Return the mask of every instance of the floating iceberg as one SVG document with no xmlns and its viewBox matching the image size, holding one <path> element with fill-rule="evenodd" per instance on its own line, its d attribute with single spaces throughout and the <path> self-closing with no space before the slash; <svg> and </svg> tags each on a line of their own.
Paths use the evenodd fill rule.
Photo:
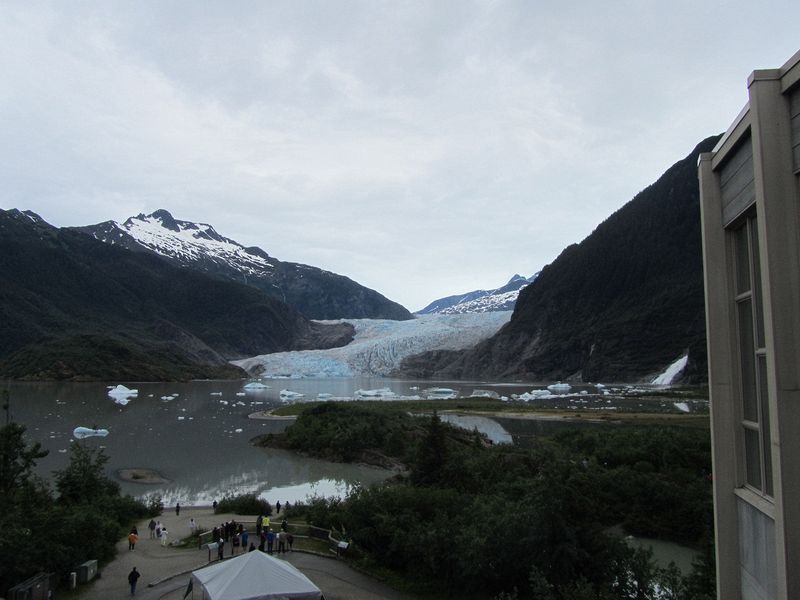
<svg viewBox="0 0 800 600">
<path fill-rule="evenodd" d="M 334 394 L 328 393 L 318 393 L 317 396 L 318 400 L 328 400 L 332 398 Z"/>
<path fill-rule="evenodd" d="M 125 386 L 120 384 L 108 390 L 108 395 L 113 398 L 116 397 L 125 397 L 138 396 L 138 389 L 130 389 Z"/>
<path fill-rule="evenodd" d="M 73 437 L 77 439 L 83 439 L 87 437 L 91 437 L 95 436 L 100 437 L 104 437 L 108 435 L 109 431 L 106 429 L 95 429 L 83 427 L 78 426 L 73 431 Z"/>
<path fill-rule="evenodd" d="M 279 395 L 282 400 L 292 400 L 302 398 L 304 397 L 304 394 L 297 392 L 291 391 L 287 389 L 283 389 L 285 390 L 281 390 Z"/>
<path fill-rule="evenodd" d="M 520 395 L 517 399 L 525 401 L 543 399 L 552 397 L 553 395 L 549 389 L 537 389 L 530 392 L 526 392 Z"/>
<path fill-rule="evenodd" d="M 397 394 L 393 392 L 389 387 L 369 390 L 358 389 L 354 393 L 354 397 L 358 399 L 362 398 L 391 399 L 397 398 Z"/>
<path fill-rule="evenodd" d="M 260 382 L 251 382 L 244 385 L 242 389 L 249 391 L 255 391 L 264 390 L 270 387 Z"/>
<path fill-rule="evenodd" d="M 567 383 L 557 382 L 559 383 L 551 384 L 546 388 L 553 393 L 558 394 L 568 393 L 571 389 L 571 385 Z"/>
<path fill-rule="evenodd" d="M 447 388 L 433 387 L 435 388 L 429 388 L 424 391 L 425 396 L 430 399 L 450 399 L 458 397 L 458 393 L 455 389 Z"/>
<path fill-rule="evenodd" d="M 685 402 L 674 402 L 673 405 L 679 410 L 683 412 L 689 413 L 690 409 L 687 403 Z"/>
<path fill-rule="evenodd" d="M 471 392 L 471 397 L 475 397 L 495 399 L 499 399 L 499 395 L 497 392 L 490 390 L 474 389 L 472 393 Z"/>
</svg>

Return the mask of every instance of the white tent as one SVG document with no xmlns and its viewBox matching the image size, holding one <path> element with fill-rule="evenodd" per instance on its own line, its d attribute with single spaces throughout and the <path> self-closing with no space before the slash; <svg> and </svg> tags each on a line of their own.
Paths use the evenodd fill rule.
<svg viewBox="0 0 800 600">
<path fill-rule="evenodd" d="M 257 550 L 253 550 L 234 558 L 223 561 L 193 572 L 191 579 L 192 598 L 202 598 L 202 600 L 281 600 L 285 599 L 318 600 L 323 598 L 321 591 L 302 573 L 287 562 Z"/>
</svg>

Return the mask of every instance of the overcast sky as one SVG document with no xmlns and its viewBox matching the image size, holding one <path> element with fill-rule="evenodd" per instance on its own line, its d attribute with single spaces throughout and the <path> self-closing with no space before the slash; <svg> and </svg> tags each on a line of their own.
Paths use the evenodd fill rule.
<svg viewBox="0 0 800 600">
<path fill-rule="evenodd" d="M 167 208 L 176 218 L 213 224 L 220 234 L 261 248 L 279 259 L 303 262 L 344 274 L 415 311 L 440 296 L 501 285 L 515 273 L 530 275 L 554 259 L 566 245 L 577 242 L 707 136 L 724 131 L 746 102 L 746 78 L 753 69 L 779 67 L 800 48 L 798 0 L 487 1 L 238 1 L 36 2 L 0 1 L 0 207 L 33 210 L 55 226 L 86 225 Z"/>
</svg>

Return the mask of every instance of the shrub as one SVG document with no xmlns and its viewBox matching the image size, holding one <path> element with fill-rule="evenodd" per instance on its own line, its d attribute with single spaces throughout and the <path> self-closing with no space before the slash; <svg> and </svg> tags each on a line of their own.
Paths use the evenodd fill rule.
<svg viewBox="0 0 800 600">
<path fill-rule="evenodd" d="M 242 515 L 263 515 L 268 516 L 272 514 L 272 505 L 267 501 L 258 497 L 254 492 L 249 494 L 234 495 L 226 495 L 218 503 L 214 513 L 230 513 Z"/>
<path fill-rule="evenodd" d="M 154 493 L 146 497 L 147 512 L 147 516 L 154 517 L 163 514 L 164 505 L 161 494 Z"/>
</svg>

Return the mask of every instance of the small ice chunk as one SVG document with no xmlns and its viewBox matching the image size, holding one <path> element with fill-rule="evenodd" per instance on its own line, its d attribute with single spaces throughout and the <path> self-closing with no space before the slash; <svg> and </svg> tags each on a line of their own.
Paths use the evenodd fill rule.
<svg viewBox="0 0 800 600">
<path fill-rule="evenodd" d="M 129 397 L 138 395 L 138 389 L 130 389 L 125 386 L 120 384 L 112 388 L 108 391 L 108 395 L 113 398 L 116 397 Z"/>
</svg>

